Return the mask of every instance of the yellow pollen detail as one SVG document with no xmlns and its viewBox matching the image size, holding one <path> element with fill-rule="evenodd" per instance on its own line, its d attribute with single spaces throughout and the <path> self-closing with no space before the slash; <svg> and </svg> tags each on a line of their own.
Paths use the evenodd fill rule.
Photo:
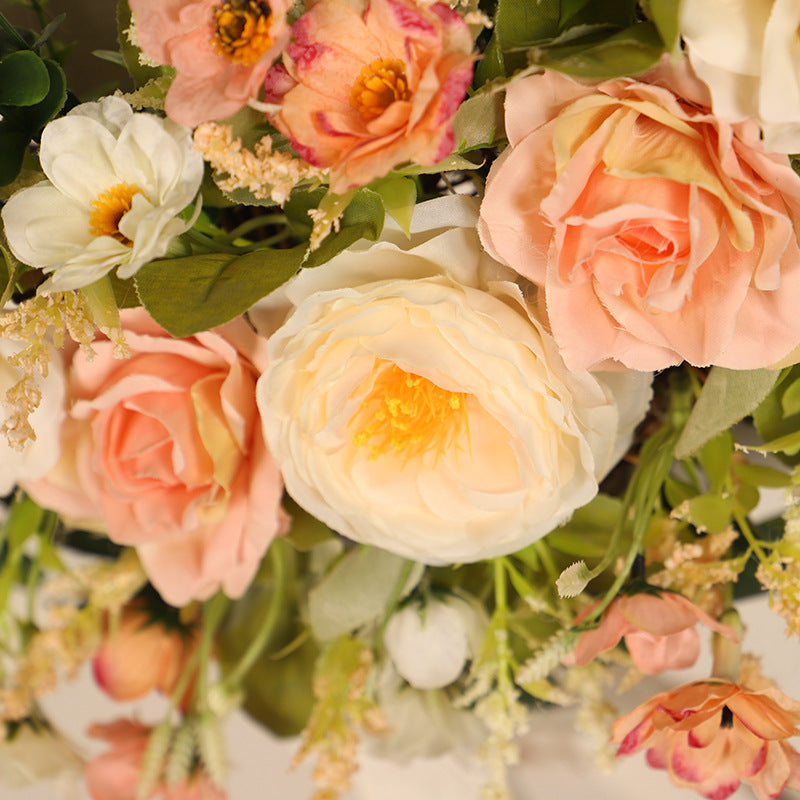
<svg viewBox="0 0 800 800">
<path fill-rule="evenodd" d="M 119 224 L 123 216 L 131 209 L 133 196 L 143 191 L 137 186 L 121 183 L 112 187 L 106 192 L 100 194 L 92 204 L 93 210 L 89 217 L 90 234 L 94 236 L 110 236 L 126 246 L 132 246 L 132 241 L 125 236 L 119 229 Z"/>
<path fill-rule="evenodd" d="M 385 58 L 375 60 L 368 65 L 364 66 L 351 91 L 350 100 L 352 106 L 358 111 L 366 123 L 379 117 L 393 102 L 400 100 L 408 100 L 410 95 L 403 61 L 396 59 Z"/>
<path fill-rule="evenodd" d="M 229 0 L 223 4 L 214 8 L 213 17 L 212 47 L 220 55 L 237 64 L 248 66 L 255 64 L 272 46 L 274 41 L 271 35 L 271 11 L 267 3 L 262 0 Z"/>
<path fill-rule="evenodd" d="M 392 362 L 381 370 L 371 390 L 349 422 L 357 428 L 353 441 L 359 447 L 371 442 L 371 457 L 375 459 L 388 453 L 402 453 L 407 460 L 433 450 L 438 458 L 449 447 L 456 445 L 463 434 L 468 435 L 467 394 L 443 389 L 426 378 L 403 370 Z"/>
</svg>

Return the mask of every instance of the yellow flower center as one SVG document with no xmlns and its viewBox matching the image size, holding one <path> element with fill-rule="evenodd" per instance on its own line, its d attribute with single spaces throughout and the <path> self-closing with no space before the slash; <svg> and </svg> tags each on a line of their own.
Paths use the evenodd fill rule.
<svg viewBox="0 0 800 800">
<path fill-rule="evenodd" d="M 89 219 L 90 233 L 94 236 L 110 236 L 126 246 L 132 246 L 132 241 L 119 230 L 119 223 L 123 216 L 131 209 L 133 196 L 143 191 L 137 186 L 121 183 L 112 187 L 106 192 L 100 194 L 92 204 L 93 209 Z"/>
<path fill-rule="evenodd" d="M 468 436 L 467 394 L 444 389 L 422 376 L 404 371 L 395 364 L 378 362 L 377 368 L 380 372 L 372 388 L 350 421 L 358 430 L 353 439 L 359 447 L 371 442 L 371 457 L 375 459 L 388 453 L 403 453 L 407 460 L 433 450 L 437 457 L 459 440 L 464 433 Z"/>
<path fill-rule="evenodd" d="M 248 66 L 256 63 L 272 46 L 274 41 L 271 35 L 271 11 L 267 3 L 262 0 L 229 0 L 223 4 L 214 8 L 212 46 L 218 54 L 237 64 Z"/>
<path fill-rule="evenodd" d="M 350 101 L 352 106 L 358 110 L 363 120 L 368 122 L 378 117 L 395 101 L 408 99 L 410 95 L 404 65 L 399 59 L 377 59 L 368 65 L 364 66 L 351 91 Z"/>
</svg>

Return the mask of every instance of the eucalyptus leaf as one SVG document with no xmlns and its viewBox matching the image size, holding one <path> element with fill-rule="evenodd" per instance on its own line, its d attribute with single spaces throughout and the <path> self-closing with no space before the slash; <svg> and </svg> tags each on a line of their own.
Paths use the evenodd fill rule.
<svg viewBox="0 0 800 800">
<path fill-rule="evenodd" d="M 408 562 L 398 556 L 378 548 L 360 547 L 347 553 L 315 587 L 310 590 L 308 598 L 309 621 L 315 637 L 322 641 L 333 639 L 357 629 L 376 619 L 382 615 L 394 594 Z M 424 572 L 424 565 L 414 564 L 410 574 L 401 590 L 400 599 L 408 595 L 418 583 Z"/>
<path fill-rule="evenodd" d="M 216 253 L 153 261 L 141 268 L 135 276 L 136 288 L 142 303 L 154 319 L 175 337 L 183 337 L 220 325 L 244 313 L 256 302 L 282 284 L 297 272 L 305 252 L 305 245 L 289 249 L 259 249 L 240 256 Z"/>
<path fill-rule="evenodd" d="M 676 446 L 675 457 L 682 460 L 689 457 L 713 437 L 731 427 L 753 411 L 764 399 L 778 380 L 780 372 L 776 370 L 761 369 L 744 371 L 714 367 L 709 373 L 700 395 L 692 410 Z"/>
<path fill-rule="evenodd" d="M 43 61 L 37 54 L 30 50 L 21 50 L 7 56 L 0 61 L 0 105 L 23 106 L 31 106 L 42 101 L 48 93 L 50 80 L 48 70 Z"/>
</svg>

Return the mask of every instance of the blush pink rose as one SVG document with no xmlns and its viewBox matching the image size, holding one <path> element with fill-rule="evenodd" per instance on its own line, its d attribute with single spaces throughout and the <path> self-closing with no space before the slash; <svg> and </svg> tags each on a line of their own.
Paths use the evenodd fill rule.
<svg viewBox="0 0 800 800">
<path fill-rule="evenodd" d="M 486 250 L 538 285 L 553 333 L 570 368 L 606 368 L 659 369 L 682 362 L 742 369 L 765 367 L 783 357 L 800 342 L 800 251 L 796 231 L 800 225 L 800 181 L 785 156 L 765 152 L 754 120 L 729 125 L 711 115 L 708 93 L 685 61 L 673 66 L 666 60 L 645 76 L 586 85 L 550 71 L 522 79 L 509 86 L 506 103 L 506 125 L 510 145 L 493 166 L 488 177 L 479 230 Z"/>
<path fill-rule="evenodd" d="M 615 598 L 605 611 L 597 628 L 581 633 L 576 646 L 563 660 L 566 665 L 585 666 L 601 653 L 613 649 L 623 638 L 635 666 L 644 674 L 655 675 L 667 670 L 689 668 L 697 661 L 701 642 L 695 625 L 699 622 L 736 642 L 737 636 L 733 629 L 716 621 L 700 608 L 683 596 L 668 592 L 643 593 Z M 576 619 L 576 624 L 584 620 L 593 609 L 590 605 Z"/>
<path fill-rule="evenodd" d="M 278 64 L 266 78 L 266 99 L 281 103 L 281 110 L 271 121 L 288 138 L 300 156 L 315 166 L 330 169 L 330 187 L 337 194 L 380 177 L 399 164 L 412 161 L 425 166 L 439 162 L 453 151 L 452 119 L 472 79 L 473 39 L 464 19 L 442 2 L 427 6 L 408 0 L 371 0 L 364 12 L 347 0 L 320 0 L 292 26 L 292 41 L 286 49 L 283 66 Z"/>
<path fill-rule="evenodd" d="M 84 777 L 91 800 L 139 800 L 138 790 L 144 756 L 151 728 L 129 720 L 121 719 L 108 724 L 95 724 L 88 730 L 91 736 L 105 740 L 111 745 L 109 751 L 91 760 L 85 768 Z M 161 781 L 145 800 L 227 800 L 227 794 L 216 787 L 204 772 L 198 770 L 187 779 L 173 786 Z"/>
<path fill-rule="evenodd" d="M 204 121 L 229 117 L 260 91 L 265 75 L 288 41 L 289 34 L 286 13 L 292 4 L 289 0 L 141 0 L 130 0 L 130 7 L 135 17 L 138 43 L 145 55 L 157 63 L 174 66 L 177 72 L 168 92 L 165 109 L 168 116 L 181 124 L 192 127 Z"/>
<path fill-rule="evenodd" d="M 198 635 L 177 629 L 169 630 L 164 625 L 136 606 L 128 606 L 123 611 L 120 619 L 107 621 L 101 644 L 92 661 L 92 667 L 96 682 L 105 693 L 115 700 L 124 701 L 140 698 L 155 689 L 169 696 L 175 688 L 187 663 L 199 642 Z"/>
<path fill-rule="evenodd" d="M 123 330 L 132 354 L 128 359 L 114 359 L 112 342 L 101 338 L 92 345 L 97 355 L 91 361 L 79 351 L 69 364 L 68 385 L 69 416 L 62 428 L 62 460 L 46 478 L 26 485 L 26 489 L 42 505 L 86 526 L 105 529 L 113 542 L 135 547 L 151 582 L 167 602 L 179 606 L 193 599 L 206 599 L 220 588 L 233 598 L 243 594 L 271 540 L 285 529 L 285 515 L 281 508 L 282 482 L 279 470 L 264 444 L 254 387 L 265 366 L 265 343 L 241 318 L 222 327 L 179 340 L 168 335 L 141 308 L 121 311 Z"/>
</svg>

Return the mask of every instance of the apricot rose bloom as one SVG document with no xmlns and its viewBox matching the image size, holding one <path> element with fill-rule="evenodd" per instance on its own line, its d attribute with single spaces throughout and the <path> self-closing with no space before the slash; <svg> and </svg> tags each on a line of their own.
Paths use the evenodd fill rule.
<svg viewBox="0 0 800 800">
<path fill-rule="evenodd" d="M 240 109 L 261 90 L 265 75 L 288 41 L 289 34 L 286 13 L 293 3 L 285 0 L 130 0 L 130 8 L 135 16 L 137 41 L 143 52 L 156 63 L 175 66 L 177 73 L 167 93 L 165 110 L 170 119 L 192 128 L 204 121 L 226 118 Z"/>
<path fill-rule="evenodd" d="M 692 789 L 713 800 L 726 800 L 743 782 L 752 788 L 759 800 L 778 798 L 786 787 L 800 789 L 800 755 L 789 743 L 789 738 L 800 734 L 800 704 L 773 687 L 750 690 L 736 683 L 710 680 L 694 682 L 659 694 L 613 723 L 612 741 L 619 746 L 617 756 L 625 756 L 644 750 L 650 767 L 667 770 L 672 784 Z"/>
<path fill-rule="evenodd" d="M 62 460 L 46 478 L 24 485 L 38 502 L 70 520 L 105 530 L 115 543 L 135 547 L 150 580 L 168 603 L 179 606 L 193 599 L 206 599 L 220 588 L 231 597 L 242 595 L 272 539 L 284 530 L 285 516 L 281 508 L 282 484 L 278 468 L 265 447 L 255 397 L 256 380 L 265 366 L 264 341 L 242 320 L 180 340 L 168 336 L 142 308 L 121 311 L 123 331 L 132 354 L 129 359 L 114 359 L 112 342 L 101 339 L 92 344 L 97 355 L 90 361 L 81 351 L 74 355 L 68 369 L 69 415 L 62 429 Z"/>
<path fill-rule="evenodd" d="M 593 374 L 567 370 L 553 340 L 536 318 L 510 272 L 484 254 L 475 232 L 476 212 L 473 198 L 452 196 L 417 205 L 410 238 L 389 223 L 381 242 L 355 244 L 319 269 L 304 270 L 284 290 L 294 309 L 283 325 L 268 338 L 269 364 L 256 389 L 267 441 L 282 470 L 288 492 L 301 506 L 344 536 L 429 564 L 469 562 L 511 552 L 548 533 L 596 494 L 599 481 L 623 454 L 649 403 L 651 375 L 642 373 Z"/>
<path fill-rule="evenodd" d="M 108 741 L 111 749 L 89 761 L 84 773 L 87 789 L 92 800 L 140 800 L 139 787 L 143 763 L 151 728 L 140 723 L 124 719 L 120 719 L 107 724 L 94 724 L 89 731 L 90 736 Z M 216 787 L 207 774 L 197 769 L 190 777 L 174 785 L 161 781 L 148 796 L 146 800 L 154 798 L 161 800 L 226 800 L 227 794 Z"/>
<path fill-rule="evenodd" d="M 641 78 L 623 78 L 589 86 L 550 71 L 512 83 L 506 99 L 506 124 L 510 145 L 491 168 L 481 212 L 480 235 L 489 252 L 541 287 L 552 332 L 571 368 L 606 368 L 621 364 L 633 369 L 660 369 L 682 362 L 746 369 L 768 366 L 784 356 L 800 342 L 800 250 L 796 232 L 800 227 L 800 181 L 785 156 L 765 152 L 754 120 L 732 125 L 711 115 L 709 94 L 685 61 L 673 66 L 667 60 Z"/>
<path fill-rule="evenodd" d="M 638 593 L 630 596 L 618 595 L 605 611 L 597 628 L 581 633 L 576 646 L 562 661 L 568 665 L 585 666 L 601 653 L 616 647 L 623 638 L 635 666 L 644 674 L 653 675 L 672 669 L 683 669 L 693 666 L 699 654 L 700 641 L 696 626 L 699 621 L 712 630 L 733 640 L 738 639 L 732 628 L 715 620 L 699 607 L 681 595 L 661 591 L 652 593 Z M 588 615 L 591 605 L 575 619 L 576 624 Z"/>
<path fill-rule="evenodd" d="M 433 165 L 453 152 L 452 119 L 472 79 L 472 34 L 463 19 L 445 3 L 418 4 L 412 0 L 371 0 L 362 13 L 359 2 L 344 0 L 320 0 L 291 27 L 293 40 L 286 49 L 283 66 L 277 65 L 266 78 L 266 99 L 282 104 L 280 112 L 271 121 L 287 137 L 300 156 L 316 167 L 330 169 L 331 190 L 340 194 L 354 186 L 364 185 L 404 162 Z"/>
</svg>

